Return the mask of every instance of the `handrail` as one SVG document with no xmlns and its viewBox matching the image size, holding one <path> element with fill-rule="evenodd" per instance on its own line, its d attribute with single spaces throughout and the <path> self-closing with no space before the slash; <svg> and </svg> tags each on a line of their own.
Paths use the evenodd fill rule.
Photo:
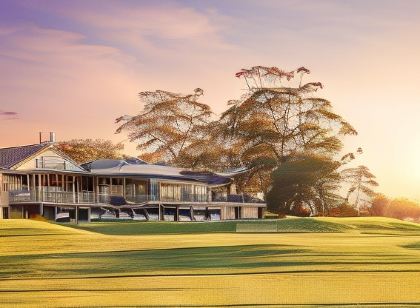
<svg viewBox="0 0 420 308">
<path fill-rule="evenodd" d="M 94 204 L 109 204 L 112 196 L 111 194 L 96 193 L 89 191 L 84 191 L 75 193 L 62 191 L 50 191 L 40 189 L 42 190 L 21 190 L 9 192 L 9 203 L 47 202 L 54 203 Z M 198 194 L 184 194 L 176 198 L 165 196 L 160 197 L 152 195 L 142 195 L 126 196 L 124 199 L 129 203 L 139 204 L 151 201 L 172 202 L 210 203 L 224 202 L 239 203 L 264 203 L 264 201 L 259 199 L 254 198 L 247 195 L 231 195 L 217 196 L 211 199 L 210 199 L 208 195 Z"/>
<path fill-rule="evenodd" d="M 13 191 L 9 192 L 9 202 L 12 203 L 42 202 L 57 203 L 95 203 L 95 196 L 94 192 L 89 192 L 87 191 L 75 193 L 71 192 L 57 191 L 30 190 L 29 190 L 22 190 L 18 191 Z"/>
</svg>

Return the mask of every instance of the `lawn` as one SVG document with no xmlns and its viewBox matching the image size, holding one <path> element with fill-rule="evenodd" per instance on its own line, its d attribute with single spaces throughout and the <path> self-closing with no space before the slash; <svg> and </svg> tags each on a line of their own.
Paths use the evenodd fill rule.
<svg viewBox="0 0 420 308">
<path fill-rule="evenodd" d="M 155 306 L 290 306 L 327 304 L 348 306 L 361 304 L 380 307 L 385 305 L 398 307 L 420 305 L 420 225 L 386 218 L 290 218 L 276 221 L 193 223 L 158 223 L 124 222 L 95 223 L 70 226 L 23 220 L 1 220 L 0 225 L 0 306 L 52 306 L 56 307 L 93 306 L 142 306 L 146 307 Z"/>
</svg>

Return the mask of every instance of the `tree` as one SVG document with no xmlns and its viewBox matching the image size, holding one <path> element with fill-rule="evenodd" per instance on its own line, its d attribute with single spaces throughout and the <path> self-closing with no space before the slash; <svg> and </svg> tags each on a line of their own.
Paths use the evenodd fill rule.
<svg viewBox="0 0 420 308">
<path fill-rule="evenodd" d="M 237 157 L 235 148 L 226 146 L 226 141 L 223 136 L 219 134 L 219 121 L 215 120 L 210 122 L 205 126 L 201 127 L 199 135 L 191 138 L 191 142 L 186 146 L 182 150 L 178 156 L 177 163 L 178 166 L 198 170 L 226 171 L 228 169 L 243 166 L 237 161 Z"/>
<path fill-rule="evenodd" d="M 404 198 L 390 199 L 385 196 L 381 194 L 377 194 L 372 201 L 372 204 L 370 209 L 371 215 L 376 216 L 382 216 L 408 220 L 420 221 L 420 203 L 412 201 Z"/>
<path fill-rule="evenodd" d="M 199 140 L 208 124 L 212 113 L 209 106 L 198 101 L 203 94 L 203 90 L 196 88 L 193 94 L 183 95 L 166 91 L 159 90 L 152 92 L 139 92 L 140 99 L 144 104 L 143 110 L 137 116 L 122 116 L 117 119 L 115 123 L 122 123 L 118 128 L 116 133 L 127 131 L 130 141 L 138 143 L 137 148 L 142 151 L 141 158 L 147 161 L 155 162 L 162 161 L 176 165 L 182 160 L 181 156 L 184 150 L 193 143 Z"/>
<path fill-rule="evenodd" d="M 385 212 L 385 211 L 387 207 L 391 201 L 385 195 L 381 194 L 376 194 L 372 201 L 372 203 L 370 209 L 370 214 L 373 216 L 384 216 Z"/>
<path fill-rule="evenodd" d="M 242 99 L 228 101 L 228 108 L 218 120 L 211 120 L 211 109 L 198 101 L 204 92 L 199 88 L 189 95 L 182 95 L 160 90 L 152 92 L 141 92 L 140 97 L 145 106 L 138 116 L 124 116 L 117 119 L 117 123 L 122 123 L 117 132 L 127 131 L 131 141 L 138 141 L 138 148 L 142 151 L 141 158 L 152 162 L 164 161 L 181 167 L 219 171 L 241 167 L 247 167 L 249 171 L 236 177 L 235 181 L 239 192 L 260 191 L 267 193 L 271 184 L 271 174 L 274 169 L 290 160 L 305 156 L 323 157 L 332 161 L 342 148 L 342 143 L 340 139 L 343 135 L 357 135 L 356 130 L 340 116 L 334 112 L 329 101 L 316 95 L 317 91 L 324 87 L 318 82 L 302 83 L 303 76 L 310 73 L 308 69 L 301 67 L 288 73 L 276 67 L 255 66 L 250 69 L 243 69 L 235 75 L 243 79 L 248 87 Z M 326 209 L 330 202 L 327 197 L 337 184 L 330 181 L 323 183 L 319 181 L 316 188 L 320 206 Z"/>
<path fill-rule="evenodd" d="M 374 197 L 375 193 L 373 188 L 379 185 L 375 180 L 376 177 L 372 174 L 366 166 L 361 165 L 355 168 L 348 168 L 342 171 L 341 175 L 344 181 L 350 185 L 347 195 L 346 200 L 349 201 L 349 198 L 353 195 L 355 195 L 354 207 L 355 207 L 360 215 L 360 202 L 364 200 L 362 199 L 364 196 L 370 198 Z"/>
<path fill-rule="evenodd" d="M 228 110 L 223 113 L 219 122 L 219 130 L 226 140 L 223 146 L 237 149 L 238 163 L 257 169 L 255 173 L 261 180 L 261 190 L 269 186 L 271 172 L 273 168 L 272 160 L 281 164 L 302 153 L 327 156 L 331 157 L 341 151 L 342 145 L 339 137 L 343 135 L 353 135 L 357 134 L 356 130 L 340 116 L 333 112 L 331 102 L 314 94 L 323 87 L 321 83 L 317 82 L 302 83 L 303 75 L 311 73 L 308 69 L 301 67 L 294 71 L 287 72 L 275 67 L 256 66 L 249 69 L 243 69 L 235 75 L 239 78 L 243 78 L 247 86 L 247 92 L 242 99 L 230 101 Z M 291 83 L 297 75 L 298 82 L 294 87 Z M 266 166 L 263 162 L 269 162 Z"/>
<path fill-rule="evenodd" d="M 99 159 L 117 159 L 122 158 L 121 152 L 125 146 L 120 143 L 114 144 L 111 140 L 93 139 L 72 139 L 72 140 L 60 142 L 56 144 L 56 147 L 75 161 L 80 164 L 83 163 Z"/>
<path fill-rule="evenodd" d="M 340 183 L 340 176 L 337 170 L 341 165 L 341 163 L 324 156 L 301 156 L 289 160 L 279 165 L 272 175 L 272 186 L 267 195 L 267 205 L 269 210 L 281 214 L 292 214 L 296 215 L 302 212 L 303 207 L 309 208 L 312 214 L 327 214 L 330 208 L 339 204 L 344 200 L 337 193 Z"/>
<path fill-rule="evenodd" d="M 416 221 L 420 221 L 420 207 L 419 203 L 409 200 L 405 198 L 398 198 L 392 200 L 385 209 L 384 216 L 407 220 L 407 219 Z"/>
</svg>

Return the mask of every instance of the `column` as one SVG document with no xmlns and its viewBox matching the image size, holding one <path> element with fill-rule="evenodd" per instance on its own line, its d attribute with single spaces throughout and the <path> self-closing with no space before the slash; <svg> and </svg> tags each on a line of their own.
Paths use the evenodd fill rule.
<svg viewBox="0 0 420 308">
<path fill-rule="evenodd" d="M 75 188 L 75 176 L 72 176 L 72 191 L 73 199 L 73 203 L 76 203 Z"/>
</svg>

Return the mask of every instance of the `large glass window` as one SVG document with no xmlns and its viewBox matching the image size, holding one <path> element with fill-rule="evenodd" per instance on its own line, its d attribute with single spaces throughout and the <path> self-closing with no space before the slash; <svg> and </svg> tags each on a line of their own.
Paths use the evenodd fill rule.
<svg viewBox="0 0 420 308">
<path fill-rule="evenodd" d="M 205 202 L 207 199 L 207 187 L 203 185 L 182 184 L 162 183 L 160 194 L 162 201 L 172 201 L 195 202 Z"/>
<path fill-rule="evenodd" d="M 162 201 L 181 201 L 181 194 L 182 196 L 181 189 L 181 185 L 174 184 L 162 183 L 160 192 Z"/>
<path fill-rule="evenodd" d="M 112 178 L 111 193 L 113 195 L 118 195 L 122 196 L 123 194 L 123 178 Z"/>
<path fill-rule="evenodd" d="M 147 195 L 147 182 L 143 180 L 144 181 L 140 180 L 126 179 L 126 191 L 125 193 L 127 197 L 129 197 L 142 196 Z"/>
</svg>

